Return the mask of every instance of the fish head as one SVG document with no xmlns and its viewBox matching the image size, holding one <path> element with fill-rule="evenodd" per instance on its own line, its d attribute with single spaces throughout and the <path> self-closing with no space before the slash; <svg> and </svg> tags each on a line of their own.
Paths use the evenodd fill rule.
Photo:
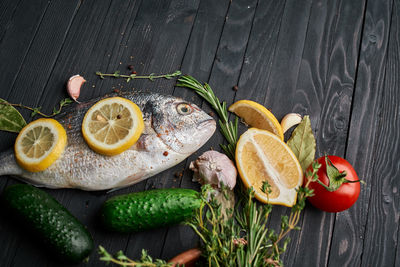
<svg viewBox="0 0 400 267">
<path fill-rule="evenodd" d="M 151 124 L 158 137 L 162 139 L 163 143 L 167 145 L 172 150 L 178 153 L 185 154 L 191 154 L 197 150 L 208 141 L 215 131 L 216 127 L 216 123 L 214 119 L 194 104 L 186 101 L 180 98 L 169 96 L 160 96 L 160 97 L 151 102 Z"/>
</svg>

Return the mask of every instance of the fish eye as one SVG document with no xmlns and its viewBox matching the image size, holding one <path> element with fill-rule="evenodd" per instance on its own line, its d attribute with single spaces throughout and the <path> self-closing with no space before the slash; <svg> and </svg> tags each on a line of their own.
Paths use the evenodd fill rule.
<svg viewBox="0 0 400 267">
<path fill-rule="evenodd" d="M 189 104 L 183 103 L 179 103 L 181 104 L 178 104 L 176 108 L 178 113 L 182 115 L 187 115 L 191 113 L 192 113 L 193 109 L 192 108 Z"/>
</svg>

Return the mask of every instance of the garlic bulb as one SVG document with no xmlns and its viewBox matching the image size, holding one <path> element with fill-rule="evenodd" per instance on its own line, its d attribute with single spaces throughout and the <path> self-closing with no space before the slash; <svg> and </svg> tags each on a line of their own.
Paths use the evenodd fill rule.
<svg viewBox="0 0 400 267">
<path fill-rule="evenodd" d="M 220 187 L 221 182 L 232 190 L 236 184 L 237 172 L 234 164 L 226 155 L 216 151 L 207 151 L 200 156 L 196 161 L 191 162 L 189 167 L 194 173 L 194 179 L 198 181 L 202 184 L 211 184 Z"/>
</svg>

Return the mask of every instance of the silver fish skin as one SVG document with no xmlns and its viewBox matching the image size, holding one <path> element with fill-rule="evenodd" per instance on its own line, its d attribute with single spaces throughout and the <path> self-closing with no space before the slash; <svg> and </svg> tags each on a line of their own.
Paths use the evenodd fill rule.
<svg viewBox="0 0 400 267">
<path fill-rule="evenodd" d="M 69 110 L 56 118 L 64 127 L 67 133 L 68 143 L 64 152 L 60 158 L 48 168 L 41 172 L 34 173 L 24 170 L 16 163 L 13 148 L 0 154 L 0 175 L 9 175 L 14 176 L 28 183 L 49 188 L 76 188 L 89 191 L 113 189 L 125 187 L 139 182 L 162 171 L 174 166 L 182 161 L 202 146 L 213 134 L 216 128 L 216 123 L 210 116 L 195 105 L 180 98 L 152 93 L 132 93 L 118 95 L 131 100 L 139 106 L 142 111 L 145 127 L 144 131 L 137 143 L 127 150 L 116 156 L 104 156 L 96 153 L 88 147 L 81 134 L 81 124 L 84 116 L 88 109 L 101 98 L 85 103 L 77 104 Z"/>
</svg>

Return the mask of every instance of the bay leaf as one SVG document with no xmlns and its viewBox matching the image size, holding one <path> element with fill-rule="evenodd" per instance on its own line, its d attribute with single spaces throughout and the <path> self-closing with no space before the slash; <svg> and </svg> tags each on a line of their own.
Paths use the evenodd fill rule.
<svg viewBox="0 0 400 267">
<path fill-rule="evenodd" d="M 26 124 L 26 122 L 22 116 L 13 106 L 4 104 L 0 104 L 0 130 L 5 131 L 18 133 Z M 9 103 L 3 99 L 0 98 L 0 103 Z"/>
<path fill-rule="evenodd" d="M 304 116 L 301 122 L 294 130 L 290 138 L 287 142 L 288 145 L 294 153 L 299 161 L 301 166 L 304 172 L 308 168 L 315 158 L 316 147 L 316 143 L 315 138 L 313 134 L 310 121 L 309 116 Z"/>
</svg>

